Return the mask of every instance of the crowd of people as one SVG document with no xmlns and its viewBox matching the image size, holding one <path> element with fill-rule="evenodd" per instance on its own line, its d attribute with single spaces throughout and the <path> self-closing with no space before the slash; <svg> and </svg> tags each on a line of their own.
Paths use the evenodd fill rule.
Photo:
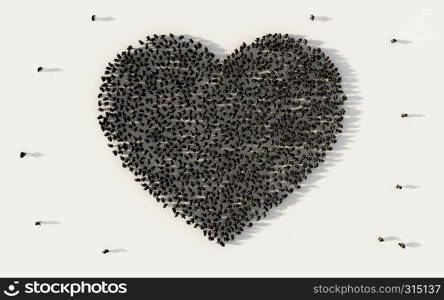
<svg viewBox="0 0 444 300">
<path fill-rule="evenodd" d="M 148 36 L 136 46 L 130 46 L 107 65 L 98 96 L 99 122 L 113 153 L 121 159 L 123 167 L 133 172 L 138 182 L 177 217 L 185 218 L 187 224 L 200 228 L 205 236 L 223 246 L 267 214 L 271 208 L 279 205 L 324 159 L 325 154 L 336 141 L 336 135 L 341 132 L 346 97 L 341 87 L 341 76 L 330 58 L 318 48 L 307 45 L 307 40 L 281 34 L 267 34 L 248 45 L 244 43 L 221 61 L 202 43 L 186 37 L 170 34 Z"/>
</svg>

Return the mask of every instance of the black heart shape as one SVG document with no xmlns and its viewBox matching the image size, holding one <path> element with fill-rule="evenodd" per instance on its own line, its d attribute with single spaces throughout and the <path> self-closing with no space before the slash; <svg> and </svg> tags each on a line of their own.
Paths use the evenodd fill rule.
<svg viewBox="0 0 444 300">
<path fill-rule="evenodd" d="M 249 45 L 243 44 L 221 62 L 199 42 L 171 34 L 149 37 L 136 48 L 130 46 L 107 66 L 99 94 L 99 123 L 114 152 L 134 174 L 138 182 L 166 207 L 171 207 L 174 213 L 186 219 L 186 223 L 202 229 L 204 235 L 224 246 L 225 242 L 232 240 L 254 221 L 266 216 L 268 211 L 282 202 L 323 160 L 325 153 L 336 141 L 335 134 L 341 132 L 344 111 L 342 107 L 346 97 L 341 89 L 341 77 L 331 60 L 320 49 L 308 46 L 306 39 L 296 39 L 286 34 L 269 34 L 257 39 Z"/>
</svg>

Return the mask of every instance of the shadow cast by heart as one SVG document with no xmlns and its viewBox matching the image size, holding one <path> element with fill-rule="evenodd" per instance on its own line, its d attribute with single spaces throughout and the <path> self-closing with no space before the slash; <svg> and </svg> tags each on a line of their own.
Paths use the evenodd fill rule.
<svg viewBox="0 0 444 300">
<path fill-rule="evenodd" d="M 216 58 L 223 59 L 229 54 L 223 47 L 209 40 L 199 37 L 186 34 L 182 35 L 186 38 L 189 38 L 196 42 L 200 42 L 203 46 L 208 48 L 215 56 Z"/>
<path fill-rule="evenodd" d="M 122 166 L 133 172 L 138 182 L 166 208 L 171 208 L 175 216 L 186 219 L 187 224 L 202 230 L 204 235 L 222 245 L 236 237 L 234 244 L 240 244 L 269 224 L 269 221 L 284 215 L 283 211 L 303 199 L 327 173 L 328 169 L 341 161 L 342 157 L 358 128 L 359 111 L 357 107 L 361 99 L 356 88 L 355 74 L 347 62 L 335 49 L 323 49 L 325 56 L 321 52 L 322 42 L 313 40 L 306 41 L 280 34 L 268 34 L 256 39 L 250 48 L 245 42 L 226 59 L 227 52 L 220 46 L 203 38 L 188 35 L 176 37 L 172 35 L 147 36 L 147 42 L 139 41 L 140 48 L 130 48 L 107 66 L 99 96 L 99 123 L 115 155 L 123 161 Z M 137 98 L 145 101 L 137 101 L 137 114 L 133 109 L 133 100 Z M 133 62 L 142 68 L 135 73 L 132 67 Z M 126 55 L 134 55 L 134 61 L 125 59 Z M 125 117 L 129 106 L 131 116 Z"/>
<path fill-rule="evenodd" d="M 348 146 L 353 140 L 354 135 L 358 132 L 360 127 L 359 120 L 361 113 L 359 107 L 362 101 L 362 97 L 360 96 L 357 84 L 356 72 L 338 50 L 329 48 L 322 48 L 322 41 L 308 39 L 304 36 L 300 35 L 290 35 L 296 39 L 303 38 L 307 39 L 309 45 L 315 47 L 321 47 L 322 51 L 331 58 L 332 61 L 338 69 L 342 77 L 342 87 L 348 100 L 343 104 L 346 111 L 342 124 L 343 126 L 343 132 L 337 136 L 337 142 L 333 146 L 333 151 L 327 152 L 324 163 L 320 164 L 318 168 L 314 169 L 312 173 L 307 175 L 307 180 L 301 183 L 301 189 L 287 197 L 281 205 L 270 210 L 265 219 L 254 223 L 253 227 L 246 228 L 242 234 L 238 235 L 234 241 L 229 241 L 228 245 L 240 245 L 260 231 L 265 227 L 270 225 L 272 220 L 280 217 L 285 214 L 284 212 L 287 208 L 296 204 L 307 198 L 311 190 L 318 187 L 314 184 L 326 176 L 330 168 L 341 162 L 344 152 L 349 149 Z"/>
</svg>

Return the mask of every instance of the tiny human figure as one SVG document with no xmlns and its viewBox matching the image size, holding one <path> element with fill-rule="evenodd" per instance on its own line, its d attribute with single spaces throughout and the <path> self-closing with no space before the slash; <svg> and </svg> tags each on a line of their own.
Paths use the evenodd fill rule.
<svg viewBox="0 0 444 300">
<path fill-rule="evenodd" d="M 396 186 L 396 190 L 397 189 L 401 190 L 403 187 L 401 185 L 397 184 Z"/>
<path fill-rule="evenodd" d="M 105 249 L 101 252 L 104 254 L 106 254 L 110 252 L 110 250 L 109 249 Z"/>
<path fill-rule="evenodd" d="M 37 68 L 37 72 L 39 72 L 43 71 L 44 68 L 40 66 Z"/>
<path fill-rule="evenodd" d="M 399 246 L 404 249 L 406 248 L 406 245 L 403 243 L 398 243 Z"/>
<path fill-rule="evenodd" d="M 396 43 L 397 41 L 397 39 L 393 38 L 391 41 L 391 43 Z"/>
<path fill-rule="evenodd" d="M 36 221 L 35 224 L 35 226 L 41 226 L 41 221 Z"/>
<path fill-rule="evenodd" d="M 92 21 L 96 21 L 96 15 L 92 15 L 91 18 Z"/>
<path fill-rule="evenodd" d="M 381 242 L 385 241 L 384 240 L 384 238 L 380 237 L 378 237 L 378 241 Z"/>
<path fill-rule="evenodd" d="M 315 20 L 315 16 L 314 15 L 310 15 L 310 20 L 313 21 Z"/>
<path fill-rule="evenodd" d="M 27 154 L 26 152 L 20 152 L 20 158 L 24 158 Z"/>
<path fill-rule="evenodd" d="M 401 114 L 402 119 L 403 118 L 408 117 L 408 114 L 406 113 L 402 113 L 404 114 Z"/>
</svg>

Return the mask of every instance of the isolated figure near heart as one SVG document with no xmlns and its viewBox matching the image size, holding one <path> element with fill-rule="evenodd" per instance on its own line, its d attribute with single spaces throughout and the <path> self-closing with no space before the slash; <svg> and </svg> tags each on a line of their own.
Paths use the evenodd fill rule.
<svg viewBox="0 0 444 300">
<path fill-rule="evenodd" d="M 138 46 L 130 46 L 107 65 L 99 94 L 99 123 L 113 152 L 134 175 L 137 182 L 175 215 L 184 218 L 188 225 L 200 228 L 205 236 L 223 246 L 256 222 L 265 217 L 270 210 L 284 201 L 315 168 L 324 161 L 325 154 L 336 141 L 336 135 L 341 132 L 346 97 L 341 89 L 341 77 L 333 62 L 321 49 L 309 46 L 306 39 L 297 39 L 286 34 L 267 34 L 248 44 L 244 43 L 224 60 L 218 59 L 208 48 L 191 38 L 171 34 L 149 36 L 138 42 Z"/>
</svg>

